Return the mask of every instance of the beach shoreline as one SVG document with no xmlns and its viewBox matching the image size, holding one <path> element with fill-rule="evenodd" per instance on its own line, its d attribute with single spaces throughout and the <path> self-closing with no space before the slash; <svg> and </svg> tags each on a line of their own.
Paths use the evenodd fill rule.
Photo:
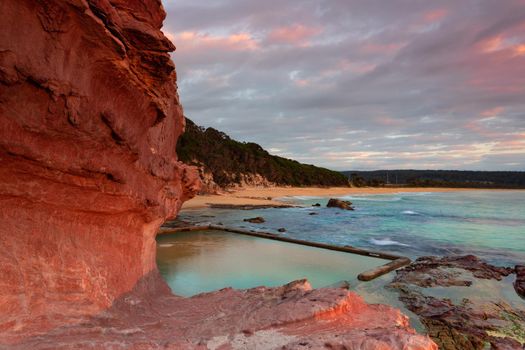
<svg viewBox="0 0 525 350">
<path fill-rule="evenodd" d="M 192 199 L 185 202 L 182 207 L 182 210 L 200 209 L 208 207 L 210 204 L 231 205 L 273 205 L 277 206 L 286 204 L 278 198 L 296 196 L 304 196 L 321 197 L 351 195 L 373 195 L 403 193 L 434 192 L 449 192 L 470 191 L 491 190 L 493 189 L 467 188 L 449 188 L 427 187 L 333 187 L 329 188 L 307 187 L 246 187 L 234 191 L 217 194 L 198 195 Z"/>
</svg>

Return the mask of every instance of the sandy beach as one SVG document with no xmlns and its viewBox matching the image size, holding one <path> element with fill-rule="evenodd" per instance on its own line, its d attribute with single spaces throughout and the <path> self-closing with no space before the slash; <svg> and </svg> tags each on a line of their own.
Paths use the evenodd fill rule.
<svg viewBox="0 0 525 350">
<path fill-rule="evenodd" d="M 288 196 L 331 196 L 352 195 L 387 194 L 405 192 L 440 192 L 463 191 L 474 191 L 479 189 L 467 188 L 438 188 L 416 187 L 412 188 L 396 187 L 384 187 L 380 188 L 370 187 L 351 188 L 347 187 L 319 188 L 313 187 L 248 187 L 233 192 L 214 195 L 200 195 L 184 203 L 182 210 L 202 208 L 212 204 L 243 205 L 281 205 L 284 203 L 275 199 Z"/>
</svg>

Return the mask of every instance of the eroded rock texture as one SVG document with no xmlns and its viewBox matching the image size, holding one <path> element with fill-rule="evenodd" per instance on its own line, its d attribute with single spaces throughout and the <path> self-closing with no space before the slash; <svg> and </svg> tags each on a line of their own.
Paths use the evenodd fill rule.
<svg viewBox="0 0 525 350">
<path fill-rule="evenodd" d="M 45 330 L 63 322 L 70 322 L 72 317 L 96 312 L 111 305 L 118 296 L 131 290 L 142 276 L 155 270 L 155 232 L 165 218 L 175 216 L 182 202 L 198 189 L 195 174 L 176 160 L 175 149 L 176 141 L 183 128 L 183 117 L 176 90 L 174 68 L 168 52 L 175 49 L 159 30 L 165 15 L 159 1 L 155 0 L 1 0 L 0 8 L 0 334 L 28 334 Z"/>
<path fill-rule="evenodd" d="M 488 280 L 500 281 L 515 271 L 511 268 L 499 267 L 487 263 L 471 255 L 448 257 L 422 257 L 398 272 L 390 286 L 398 290 L 400 299 L 408 309 L 418 315 L 432 338 L 442 350 L 483 350 L 487 349 L 502 350 L 511 350 L 523 349 L 525 345 L 525 309 L 512 306 L 502 299 L 487 297 L 476 297 L 476 294 L 484 294 L 479 288 L 488 288 L 486 284 L 479 281 Z M 469 299 L 463 298 L 459 300 L 455 288 L 471 288 Z M 435 294 L 451 296 L 445 299 Z"/>
<path fill-rule="evenodd" d="M 386 306 L 368 306 L 356 295 L 340 288 L 314 290 L 304 281 L 279 288 L 258 288 L 246 291 L 224 290 L 191 298 L 174 297 L 159 276 L 155 264 L 155 233 L 166 218 L 175 216 L 182 202 L 199 190 L 197 174 L 177 161 L 175 151 L 176 141 L 183 128 L 183 117 L 176 90 L 174 67 L 167 52 L 175 49 L 160 31 L 164 13 L 159 0 L 1 0 L 0 8 L 0 348 L 19 349 L 250 349 L 344 347 L 354 349 L 437 349 L 427 337 L 415 334 L 399 311 Z"/>
<path fill-rule="evenodd" d="M 147 300 L 137 296 L 136 290 L 122 298 L 110 309 L 96 317 L 92 317 L 79 326 L 58 328 L 46 335 L 27 339 L 22 346 L 13 348 L 50 349 L 168 349 L 173 350 L 196 349 L 263 349 L 294 349 L 425 350 L 437 350 L 437 346 L 426 336 L 417 335 L 408 325 L 408 320 L 400 311 L 385 305 L 367 305 L 358 295 L 341 288 L 330 288 L 313 290 L 305 280 L 294 282 L 279 288 L 268 288 L 262 287 L 246 290 L 234 290 L 229 288 L 188 298 L 179 298 L 167 293 L 159 293 Z"/>
</svg>

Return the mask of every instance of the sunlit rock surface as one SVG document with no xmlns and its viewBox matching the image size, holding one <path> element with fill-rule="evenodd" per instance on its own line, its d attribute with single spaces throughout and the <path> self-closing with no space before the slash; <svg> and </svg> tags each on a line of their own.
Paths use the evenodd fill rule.
<svg viewBox="0 0 525 350">
<path fill-rule="evenodd" d="M 368 305 L 357 295 L 344 289 L 337 288 L 312 290 L 307 281 L 297 281 L 276 289 L 262 287 L 246 290 L 225 289 L 188 298 L 182 298 L 171 295 L 166 291 L 160 291 L 152 298 L 147 299 L 135 291 L 120 298 L 111 309 L 84 321 L 81 325 L 56 329 L 43 336 L 28 338 L 21 348 L 81 349 L 85 348 L 138 349 L 316 349 L 324 348 L 347 349 L 375 350 L 380 349 L 409 349 L 413 350 L 438 349 L 428 337 L 415 334 L 408 326 L 408 320 L 400 311 L 385 305 Z"/>
<path fill-rule="evenodd" d="M 175 146 L 184 124 L 176 87 L 174 66 L 168 53 L 175 48 L 159 30 L 165 15 L 159 0 L 1 0 L 0 8 L 0 346 L 12 349 L 116 349 L 251 348 L 347 346 L 358 349 L 435 349 L 433 343 L 426 337 L 415 334 L 399 311 L 386 306 L 367 306 L 358 296 L 342 289 L 325 289 L 312 291 L 304 281 L 276 289 L 259 288 L 247 291 L 224 290 L 187 299 L 173 296 L 158 274 L 155 262 L 155 233 L 166 218 L 175 216 L 183 202 L 199 190 L 197 173 L 177 161 Z"/>
</svg>

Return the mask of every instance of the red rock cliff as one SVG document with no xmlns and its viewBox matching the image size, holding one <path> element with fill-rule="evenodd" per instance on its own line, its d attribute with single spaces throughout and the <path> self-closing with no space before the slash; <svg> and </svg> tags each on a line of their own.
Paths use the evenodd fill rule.
<svg viewBox="0 0 525 350">
<path fill-rule="evenodd" d="M 175 145 L 184 123 L 181 106 L 178 99 L 174 66 L 168 53 L 175 48 L 160 30 L 165 14 L 159 0 L 1 0 L 0 6 L 0 333 L 11 330 L 29 334 L 34 329 L 41 330 L 75 314 L 93 313 L 110 305 L 116 297 L 132 289 L 141 277 L 155 270 L 155 236 L 158 226 L 167 218 L 175 215 L 184 200 L 192 196 L 198 188 L 196 174 L 176 160 Z"/>
</svg>

